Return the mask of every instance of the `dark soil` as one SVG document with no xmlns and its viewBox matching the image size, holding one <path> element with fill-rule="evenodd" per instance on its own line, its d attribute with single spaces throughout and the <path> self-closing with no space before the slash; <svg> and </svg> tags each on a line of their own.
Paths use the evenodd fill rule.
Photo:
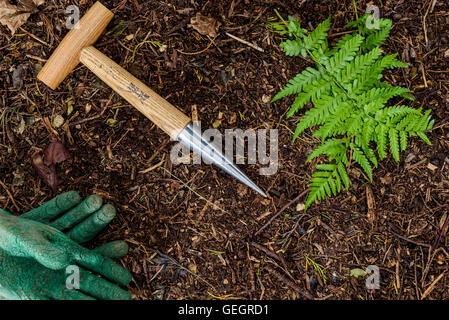
<svg viewBox="0 0 449 320">
<path fill-rule="evenodd" d="M 449 58 L 444 54 L 449 48 L 449 6 L 446 0 L 392 0 L 376 1 L 382 16 L 393 20 L 393 32 L 384 50 L 389 53 L 398 52 L 411 68 L 384 74 L 390 82 L 414 90 L 416 99 L 411 105 L 432 110 L 435 128 L 429 135 L 433 145 L 428 146 L 418 139 L 413 140 L 397 165 L 390 156 L 374 173 L 374 181 L 371 185 L 356 166 L 351 171 L 351 189 L 313 206 L 305 213 L 295 210 L 306 198 L 298 196 L 305 190 L 314 166 L 304 161 L 317 141 L 306 132 L 293 144 L 291 131 L 301 115 L 286 120 L 285 114 L 292 100 L 284 99 L 273 104 L 266 103 L 288 80 L 308 65 L 304 59 L 287 57 L 279 48 L 280 37 L 269 29 L 268 22 L 277 9 L 282 16 L 295 15 L 308 30 L 316 26 L 329 15 L 333 16 L 331 36 L 344 31 L 343 25 L 355 18 L 352 0 L 254 1 L 244 0 L 222 1 L 147 1 L 137 0 L 103 1 L 116 15 L 97 44 L 98 48 L 190 116 L 196 107 L 204 128 L 221 119 L 220 128 L 278 128 L 280 168 L 274 176 L 259 176 L 257 164 L 241 167 L 270 197 L 265 199 L 211 165 L 173 165 L 168 158 L 173 141 L 82 66 L 75 70 L 55 92 L 36 80 L 37 71 L 66 34 L 64 10 L 68 4 L 79 4 L 82 14 L 93 4 L 92 0 L 69 1 L 55 0 L 43 5 L 13 37 L 6 27 L 0 26 L 0 111 L 9 110 L 0 131 L 0 190 L 0 206 L 17 214 L 34 208 L 53 196 L 51 190 L 39 177 L 32 164 L 32 154 L 47 147 L 51 139 L 64 140 L 72 158 L 57 166 L 59 179 L 58 193 L 77 189 L 84 197 L 95 192 L 118 208 L 118 217 L 91 246 L 122 238 L 130 244 L 130 252 L 121 262 L 134 274 L 129 289 L 137 299 L 304 299 L 306 291 L 321 299 L 446 299 L 449 282 L 447 220 L 449 198 Z M 218 36 L 213 40 L 189 27 L 190 18 L 199 12 L 221 22 Z M 366 290 L 364 277 L 350 277 L 350 269 L 364 269 L 369 265 L 379 266 L 381 278 L 379 290 Z M 22 86 L 13 86 L 12 74 L 21 64 L 24 69 Z M 58 113 L 66 119 L 65 125 L 57 128 L 46 125 L 44 119 L 52 120 Z M 228 37 L 225 31 L 265 49 L 263 53 Z M 282 208 L 283 212 L 262 231 L 258 232 Z M 138 46 L 144 40 L 158 41 L 165 51 L 148 42 Z M 365 11 L 366 1 L 357 1 L 358 11 Z M 369 211 L 367 199 L 374 199 Z M 71 103 L 74 111 L 66 115 Z"/>
</svg>

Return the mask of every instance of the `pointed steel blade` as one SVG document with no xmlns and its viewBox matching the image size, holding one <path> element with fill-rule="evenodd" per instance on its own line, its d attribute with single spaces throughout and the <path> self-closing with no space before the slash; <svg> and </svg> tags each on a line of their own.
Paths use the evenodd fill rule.
<svg viewBox="0 0 449 320">
<path fill-rule="evenodd" d="M 267 196 L 262 189 L 261 189 L 253 182 L 236 166 L 227 158 L 223 154 L 220 148 L 219 148 L 213 143 L 206 141 L 199 130 L 195 130 L 193 123 L 189 123 L 183 130 L 178 137 L 177 140 L 183 144 L 191 148 L 195 152 L 199 154 L 209 162 L 214 164 L 243 183 L 257 192 L 266 198 Z"/>
</svg>

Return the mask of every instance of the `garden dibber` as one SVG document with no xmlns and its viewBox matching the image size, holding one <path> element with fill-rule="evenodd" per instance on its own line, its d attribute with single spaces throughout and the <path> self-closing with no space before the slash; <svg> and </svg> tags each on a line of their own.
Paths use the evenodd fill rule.
<svg viewBox="0 0 449 320">
<path fill-rule="evenodd" d="M 100 3 L 96 2 L 65 37 L 44 66 L 37 77 L 52 89 L 56 89 L 65 78 L 80 62 L 84 65 L 115 91 L 165 132 L 173 139 L 186 145 L 196 152 L 263 196 L 267 197 L 265 193 L 228 159 L 223 155 L 222 151 L 203 138 L 201 133 L 195 132 L 191 119 L 128 72 L 95 48 L 93 46 L 113 17 L 113 13 Z"/>
</svg>

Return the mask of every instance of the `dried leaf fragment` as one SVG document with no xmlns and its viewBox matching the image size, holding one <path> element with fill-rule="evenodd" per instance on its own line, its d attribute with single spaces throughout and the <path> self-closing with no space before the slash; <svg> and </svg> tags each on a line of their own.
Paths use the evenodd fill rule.
<svg viewBox="0 0 449 320">
<path fill-rule="evenodd" d="M 13 86 L 15 89 L 20 89 L 23 85 L 23 79 L 25 75 L 25 65 L 21 64 L 15 68 L 12 74 L 12 78 Z"/>
<path fill-rule="evenodd" d="M 49 146 L 45 149 L 44 154 L 45 162 L 44 160 L 45 165 L 50 166 L 50 165 L 60 163 L 70 158 L 70 155 L 64 145 L 60 142 L 51 142 Z"/>
<path fill-rule="evenodd" d="M 301 202 L 299 202 L 296 207 L 296 211 L 299 212 L 304 210 L 305 206 L 305 204 Z"/>
<path fill-rule="evenodd" d="M 36 153 L 38 154 L 33 155 L 32 160 L 33 164 L 37 171 L 39 175 L 52 190 L 54 194 L 55 192 L 56 194 L 56 188 L 58 184 L 58 181 L 56 175 L 55 168 L 54 166 L 48 167 L 44 164 L 44 161 L 41 155 L 42 154 Z"/>
<path fill-rule="evenodd" d="M 59 115 L 56 115 L 53 119 L 52 124 L 54 128 L 58 128 L 62 126 L 63 125 L 65 120 L 64 119 L 61 115 L 57 114 Z"/>
<path fill-rule="evenodd" d="M 70 155 L 62 142 L 51 142 L 49 146 L 45 149 L 43 157 L 40 153 L 37 153 L 32 156 L 32 162 L 37 171 L 39 175 L 52 190 L 55 194 L 57 186 L 60 182 L 56 175 L 56 164 L 64 161 L 71 157 Z"/>
<path fill-rule="evenodd" d="M 212 17 L 202 16 L 201 13 L 197 13 L 195 17 L 192 17 L 189 25 L 187 26 L 191 27 L 203 35 L 207 35 L 211 37 L 216 37 L 217 35 L 218 30 L 221 23 Z"/>
<path fill-rule="evenodd" d="M 362 277 L 367 275 L 366 271 L 362 269 L 358 268 L 353 268 L 355 269 L 350 270 L 350 276 L 357 278 L 361 276 L 362 276 Z"/>
<path fill-rule="evenodd" d="M 372 190 L 369 186 L 366 186 L 366 195 L 368 211 L 368 218 L 370 222 L 373 222 L 375 219 L 375 201 L 374 196 Z"/>
<path fill-rule="evenodd" d="M 37 12 L 37 6 L 42 5 L 46 0 L 19 0 L 17 5 L 11 5 L 8 0 L 0 0 L 0 23 L 6 26 L 11 30 L 12 34 L 14 34 L 18 28 L 22 25 L 27 21 L 31 14 Z"/>
</svg>

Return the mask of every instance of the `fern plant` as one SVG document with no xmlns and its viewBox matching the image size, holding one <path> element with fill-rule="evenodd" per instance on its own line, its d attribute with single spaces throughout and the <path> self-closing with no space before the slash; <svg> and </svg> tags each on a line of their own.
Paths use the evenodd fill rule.
<svg viewBox="0 0 449 320">
<path fill-rule="evenodd" d="M 365 26 L 369 15 L 365 15 L 357 20 L 346 25 L 354 31 L 345 35 L 331 49 L 327 40 L 331 16 L 310 33 L 300 27 L 300 23 L 293 17 L 271 25 L 276 30 L 289 38 L 279 44 L 288 56 L 308 56 L 315 62 L 316 68 L 309 67 L 291 79 L 283 89 L 274 96 L 273 102 L 290 95 L 297 95 L 286 117 L 290 118 L 312 102 L 312 106 L 305 112 L 298 123 L 293 137 L 293 141 L 307 129 L 312 128 L 313 136 L 321 139 L 321 145 L 314 149 L 307 162 L 324 155 L 327 159 L 326 163 L 318 163 L 310 181 L 310 188 L 305 205 L 305 210 L 315 202 L 331 196 L 350 186 L 348 170 L 353 160 L 363 169 L 371 182 L 373 167 L 378 167 L 378 159 L 382 160 L 387 157 L 388 149 L 396 162 L 400 160 L 400 152 L 406 149 L 409 137 L 418 136 L 428 144 L 431 144 L 425 132 L 432 129 L 433 123 L 429 115 L 431 110 L 425 111 L 404 105 L 388 105 L 389 99 L 396 97 L 413 100 L 410 89 L 392 85 L 382 80 L 382 73 L 385 69 L 404 68 L 408 66 L 397 59 L 397 54 L 385 55 L 380 47 L 388 37 L 392 26 L 391 20 L 379 18 L 379 29 L 371 29 Z"/>
</svg>

